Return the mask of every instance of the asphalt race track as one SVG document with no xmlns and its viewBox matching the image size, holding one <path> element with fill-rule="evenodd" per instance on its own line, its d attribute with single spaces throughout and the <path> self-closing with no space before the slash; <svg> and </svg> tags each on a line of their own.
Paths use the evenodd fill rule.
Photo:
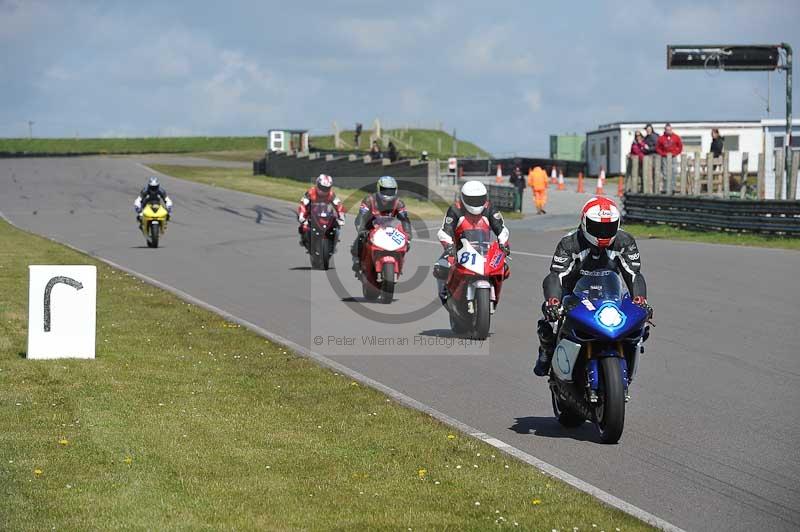
<svg viewBox="0 0 800 532">
<path fill-rule="evenodd" d="M 563 431 L 553 418 L 546 382 L 530 373 L 536 345 L 535 322 L 549 256 L 562 232 L 513 231 L 513 275 L 506 284 L 487 344 L 463 345 L 449 336 L 447 315 L 434 300 L 434 282 L 427 269 L 440 250 L 433 234 L 416 238 L 406 265 L 405 281 L 391 306 L 362 302 L 360 286 L 350 271 L 349 244 L 353 237 L 352 217 L 335 260 L 338 268 L 330 272 L 308 271 L 308 258 L 297 243 L 295 218 L 287 203 L 169 178 L 162 181 L 176 203 L 174 218 L 158 250 L 147 249 L 135 223 L 132 202 L 149 172 L 136 161 L 118 157 L 0 160 L 0 210 L 19 227 L 68 243 L 157 279 L 327 356 L 560 468 L 682 528 L 693 530 L 800 530 L 800 332 L 797 321 L 800 304 L 800 252 L 649 240 L 639 241 L 657 325 L 633 385 L 623 438 L 617 446 L 598 445 L 592 426 Z"/>
</svg>

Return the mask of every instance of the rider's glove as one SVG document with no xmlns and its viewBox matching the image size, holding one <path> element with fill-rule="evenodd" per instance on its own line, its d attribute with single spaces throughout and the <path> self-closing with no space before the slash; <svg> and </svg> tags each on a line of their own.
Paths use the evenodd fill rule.
<svg viewBox="0 0 800 532">
<path fill-rule="evenodd" d="M 561 312 L 560 300 L 554 297 L 549 299 L 545 302 L 544 309 L 544 316 L 548 322 L 555 322 L 559 320 Z"/>
<path fill-rule="evenodd" d="M 508 244 L 506 243 L 504 244 L 499 244 L 499 248 L 506 256 L 510 256 L 510 248 Z"/>
<path fill-rule="evenodd" d="M 640 296 L 635 296 L 632 300 L 633 303 L 646 311 L 648 316 L 648 319 L 652 319 L 653 315 L 653 307 L 648 304 L 646 297 Z"/>
<path fill-rule="evenodd" d="M 338 218 L 337 221 L 339 226 L 344 226 L 345 224 L 346 223 L 344 218 Z"/>
<path fill-rule="evenodd" d="M 298 214 L 298 221 L 301 225 L 302 224 L 306 222 L 306 218 L 301 214 Z"/>
</svg>

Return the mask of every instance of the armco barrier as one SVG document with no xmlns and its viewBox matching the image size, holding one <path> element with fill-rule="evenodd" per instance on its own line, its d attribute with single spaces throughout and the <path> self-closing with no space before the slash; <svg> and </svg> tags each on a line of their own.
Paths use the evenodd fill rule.
<svg viewBox="0 0 800 532">
<path fill-rule="evenodd" d="M 710 230 L 723 230 L 783 234 L 800 237 L 800 201 L 722 199 L 698 197 L 633 194 L 625 194 L 623 201 L 624 220 L 631 222 L 660 223 Z"/>
<path fill-rule="evenodd" d="M 487 185 L 488 196 L 491 203 L 498 209 L 502 211 L 513 211 L 514 207 L 514 196 L 515 188 L 511 186 L 493 185 Z"/>
</svg>

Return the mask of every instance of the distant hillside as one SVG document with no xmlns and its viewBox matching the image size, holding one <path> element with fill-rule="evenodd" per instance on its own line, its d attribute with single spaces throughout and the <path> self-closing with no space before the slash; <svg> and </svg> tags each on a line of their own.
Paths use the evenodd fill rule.
<svg viewBox="0 0 800 532">
<path fill-rule="evenodd" d="M 244 137 L 154 137 L 130 138 L 0 138 L 0 154 L 25 154 L 36 155 L 59 154 L 132 154 L 155 153 L 203 153 L 214 152 L 218 158 L 225 158 L 220 152 L 239 152 L 248 161 L 264 151 L 267 141 L 265 135 Z M 450 156 L 453 145 L 453 137 L 444 131 L 423 129 L 390 129 L 381 131 L 384 151 L 390 139 L 394 142 L 401 155 L 407 157 L 418 157 L 423 150 L 427 151 L 431 159 L 437 158 L 444 159 Z M 488 156 L 487 152 L 470 142 L 458 140 L 456 154 L 461 157 Z M 333 135 L 322 136 L 312 136 L 310 140 L 312 148 L 334 150 Z M 344 131 L 341 135 L 344 147 L 342 151 L 355 150 L 353 143 L 354 131 Z M 365 130 L 361 134 L 360 151 L 368 151 L 371 131 Z"/>
<path fill-rule="evenodd" d="M 430 158 L 446 159 L 452 155 L 453 137 L 444 131 L 428 129 L 383 129 L 382 133 L 384 150 L 390 139 L 394 142 L 398 150 L 403 156 L 412 157 L 418 157 L 423 150 L 428 152 Z M 458 139 L 456 155 L 462 157 L 487 157 L 489 153 L 471 142 Z M 312 136 L 310 140 L 313 148 L 335 150 L 333 134 L 325 136 Z M 343 142 L 344 150 L 354 150 L 354 130 L 348 130 L 340 132 L 340 138 Z M 369 140 L 373 130 L 363 130 L 361 136 L 359 150 L 365 151 L 369 150 Z"/>
<path fill-rule="evenodd" d="M 104 153 L 113 154 L 162 153 L 180 153 L 218 151 L 264 150 L 266 143 L 266 136 L 258 137 L 156 137 L 134 138 L 36 138 L 32 139 L 16 138 L 0 138 L 0 153 L 59 154 Z"/>
</svg>

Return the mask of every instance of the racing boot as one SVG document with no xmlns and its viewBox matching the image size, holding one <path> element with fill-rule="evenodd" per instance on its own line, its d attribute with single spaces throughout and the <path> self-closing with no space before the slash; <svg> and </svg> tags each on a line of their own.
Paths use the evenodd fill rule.
<svg viewBox="0 0 800 532">
<path fill-rule="evenodd" d="M 547 376 L 549 372 L 553 355 L 555 348 L 555 335 L 550 324 L 545 320 L 538 320 L 537 331 L 540 343 L 538 359 L 533 370 L 534 374 L 538 376 Z"/>
</svg>

